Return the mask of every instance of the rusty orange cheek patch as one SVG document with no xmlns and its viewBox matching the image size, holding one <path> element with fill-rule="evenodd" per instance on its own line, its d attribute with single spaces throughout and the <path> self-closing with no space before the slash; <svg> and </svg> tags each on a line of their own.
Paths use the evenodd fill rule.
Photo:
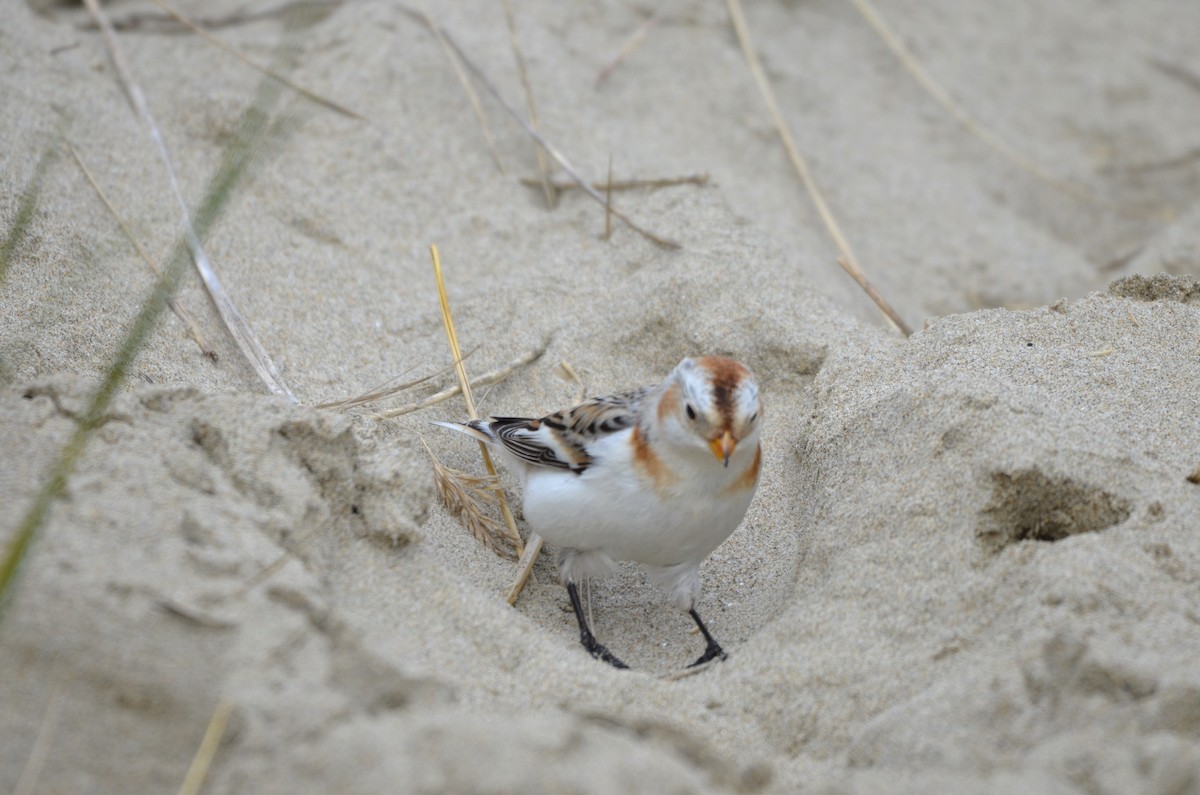
<svg viewBox="0 0 1200 795">
<path fill-rule="evenodd" d="M 660 423 L 664 421 L 667 416 L 678 411 L 679 401 L 679 388 L 678 384 L 672 384 L 661 397 L 657 409 L 657 417 Z"/>
<path fill-rule="evenodd" d="M 634 462 L 637 469 L 644 475 L 649 478 L 656 492 L 660 492 L 676 482 L 678 478 L 661 460 L 641 434 L 640 429 L 635 427 L 631 439 L 634 449 Z"/>
<path fill-rule="evenodd" d="M 757 483 L 761 466 L 761 444 L 756 449 L 755 455 L 752 462 L 740 477 L 726 488 L 726 493 L 735 493 L 754 488 Z"/>
</svg>

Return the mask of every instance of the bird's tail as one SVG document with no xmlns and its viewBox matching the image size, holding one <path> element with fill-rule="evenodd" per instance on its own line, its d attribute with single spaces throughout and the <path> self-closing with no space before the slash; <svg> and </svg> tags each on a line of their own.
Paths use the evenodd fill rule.
<svg viewBox="0 0 1200 795">
<path fill-rule="evenodd" d="M 437 421 L 433 421 L 432 424 L 438 426 L 459 432 L 486 443 L 494 443 L 499 440 L 487 423 L 481 420 L 472 420 L 465 423 Z"/>
</svg>

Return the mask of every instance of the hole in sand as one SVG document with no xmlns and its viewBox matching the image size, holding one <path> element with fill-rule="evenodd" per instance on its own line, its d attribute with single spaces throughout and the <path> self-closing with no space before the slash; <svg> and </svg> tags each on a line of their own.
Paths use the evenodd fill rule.
<svg viewBox="0 0 1200 795">
<path fill-rule="evenodd" d="M 1077 534 L 1103 530 L 1123 522 L 1131 513 L 1130 501 L 1099 488 L 1087 485 L 1067 477 L 1052 477 L 1035 468 L 1010 472 L 996 472 L 992 473 L 993 493 L 976 532 L 980 542 L 994 553 L 1013 543 L 1024 540 L 1053 542 Z"/>
</svg>

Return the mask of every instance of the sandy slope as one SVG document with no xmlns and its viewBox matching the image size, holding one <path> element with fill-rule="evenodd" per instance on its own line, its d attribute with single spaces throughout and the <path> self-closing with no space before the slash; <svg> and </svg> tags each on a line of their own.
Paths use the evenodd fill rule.
<svg viewBox="0 0 1200 795">
<path fill-rule="evenodd" d="M 618 194 L 619 207 L 684 247 L 663 251 L 621 227 L 604 242 L 602 210 L 573 192 L 552 212 L 516 178 L 536 173 L 531 147 L 493 101 L 485 102 L 508 174 L 499 174 L 457 81 L 431 34 L 386 2 L 350 2 L 305 31 L 296 78 L 369 117 L 363 124 L 295 100 L 302 123 L 237 196 L 207 245 L 228 286 L 304 404 L 361 392 L 406 370 L 434 372 L 448 361 L 426 250 L 439 243 L 470 368 L 479 373 L 545 344 L 539 361 L 481 396 L 485 410 L 508 414 L 557 409 L 576 394 L 557 366 L 567 359 L 596 393 L 654 381 L 688 353 L 737 355 L 758 371 L 769 401 L 764 483 L 744 525 L 706 564 L 702 611 L 732 658 L 691 678 L 671 678 L 703 645 L 635 568 L 592 588 L 598 633 L 637 670 L 617 673 L 585 656 L 551 564 L 543 562 L 515 611 L 503 601 L 514 567 L 476 544 L 436 502 L 421 433 L 448 465 L 477 470 L 473 446 L 430 430 L 426 420 L 461 416 L 459 402 L 387 422 L 292 407 L 265 395 L 191 278 L 181 293 L 221 355 L 206 361 L 172 315 L 163 318 L 54 510 L 0 627 L 0 788 L 10 792 L 44 749 L 37 791 L 156 792 L 178 786 L 218 702 L 233 703 L 232 719 L 205 786 L 212 792 L 1200 792 L 1200 487 L 1185 480 L 1200 464 L 1200 237 L 1197 232 L 1199 93 L 1167 65 L 1200 73 L 1193 46 L 1200 13 L 1177 3 L 893 3 L 882 9 L 929 69 L 982 119 L 1103 204 L 1083 204 L 1017 169 L 958 128 L 913 82 L 848 2 L 754 3 L 746 10 L 785 113 L 866 267 L 918 333 L 902 341 L 833 262 L 835 254 L 778 146 L 721 4 L 672 3 L 640 49 L 599 89 L 594 75 L 646 17 L 643 7 L 619 3 L 513 2 L 545 130 L 588 175 L 601 176 L 612 154 L 617 178 L 710 173 L 711 184 Z M 0 292 L 0 534 L 16 526 L 151 282 L 70 158 L 59 151 Z M 177 223 L 164 178 L 81 11 L 37 2 L 13 8 L 1 30 L 0 227 L 9 230 L 41 152 L 69 138 L 153 252 L 169 252 Z M 192 36 L 140 31 L 121 35 L 193 200 L 197 200 L 259 78 Z M 500 6 L 472 1 L 434 11 L 515 102 L 521 96 Z M 221 36 L 266 60 L 282 35 L 276 18 L 222 29 Z M 192 12 L 217 17 L 237 3 L 195 3 Z M 150 9 L 129 1 L 111 8 L 117 19 Z"/>
</svg>

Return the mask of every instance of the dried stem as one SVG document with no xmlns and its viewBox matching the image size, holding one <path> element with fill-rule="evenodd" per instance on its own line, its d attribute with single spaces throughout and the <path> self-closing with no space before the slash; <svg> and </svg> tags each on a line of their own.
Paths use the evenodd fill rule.
<svg viewBox="0 0 1200 795">
<path fill-rule="evenodd" d="M 37 781 L 43 768 L 49 752 L 51 741 L 61 714 L 64 700 L 62 682 L 56 680 L 51 689 L 33 744 L 14 790 L 14 795 L 31 795 L 37 791 Z"/>
<path fill-rule="evenodd" d="M 612 74 L 625 59 L 641 45 L 649 32 L 661 20 L 661 12 L 656 12 L 637 28 L 632 36 L 599 72 L 594 85 L 597 88 Z"/>
<path fill-rule="evenodd" d="M 161 267 L 148 253 L 134 235 L 130 227 L 118 213 L 110 200 L 104 192 L 74 146 L 68 143 L 68 148 L 90 184 L 118 224 L 128 240 L 154 274 L 161 274 Z M 168 299 L 168 305 L 186 327 L 190 335 L 199 347 L 203 355 L 216 362 L 218 356 L 216 352 L 207 342 L 191 314 L 176 296 Z"/>
<path fill-rule="evenodd" d="M 446 291 L 439 254 L 436 245 L 431 245 L 430 249 L 438 292 L 443 322 L 469 417 L 473 420 L 478 419 L 478 415 L 455 329 Z M 506 498 L 497 480 L 494 491 L 504 519 L 509 539 L 519 556 L 524 551 L 522 542 Z M 489 476 L 493 478 L 499 478 L 485 442 L 478 442 L 483 460 Z"/>
<path fill-rule="evenodd" d="M 522 354 L 502 367 L 484 374 L 471 381 L 470 385 L 472 389 L 497 383 L 504 380 L 517 370 L 538 359 L 545 351 L 549 343 L 547 338 L 539 347 Z M 418 403 L 411 404 L 369 415 L 376 419 L 389 419 L 424 409 L 443 402 L 456 396 L 462 392 L 460 385 L 455 385 L 433 395 Z"/>
<path fill-rule="evenodd" d="M 702 186 L 708 184 L 711 176 L 706 173 L 676 177 L 655 179 L 610 180 L 606 182 L 592 182 L 591 187 L 597 191 L 623 191 L 639 189 L 653 189 L 683 185 L 691 185 Z M 580 186 L 572 181 L 558 180 L 552 182 L 554 189 L 560 191 L 579 190 Z M 540 184 L 540 180 L 531 178 L 521 178 L 521 184 L 531 187 L 536 187 Z"/>
<path fill-rule="evenodd" d="M 1083 188 L 1065 181 L 1055 176 L 994 133 L 954 100 L 949 94 L 924 68 L 911 53 L 901 39 L 887 25 L 869 0 L 850 0 L 856 8 L 907 70 L 928 93 L 968 131 L 1018 167 L 1077 200 L 1090 204 L 1097 205 L 1102 204 Z"/>
<path fill-rule="evenodd" d="M 223 699 L 217 706 L 179 791 L 179 795 L 195 795 L 200 791 L 219 746 L 234 707 L 233 703 Z"/>
<path fill-rule="evenodd" d="M 843 257 L 838 257 L 838 264 L 853 278 L 869 297 L 891 322 L 905 337 L 910 336 L 912 332 L 910 327 L 902 320 L 891 305 L 876 289 L 872 283 L 868 280 L 863 272 Z"/>
<path fill-rule="evenodd" d="M 518 576 L 505 598 L 510 606 L 514 605 L 527 582 L 543 545 L 543 538 L 537 532 L 531 532 L 526 542 L 524 551 L 518 561 Z"/>
<path fill-rule="evenodd" d="M 158 127 L 151 114 L 140 87 L 133 79 L 127 61 L 109 21 L 96 0 L 83 0 L 102 30 L 111 58 L 132 106 L 153 140 L 167 172 L 172 190 L 179 206 L 181 226 L 195 265 L 219 315 L 241 350 L 270 391 L 295 403 L 299 402 L 288 387 L 277 367 L 224 288 L 201 245 L 199 236 L 193 224 L 179 184 L 177 174 Z"/>
<path fill-rule="evenodd" d="M 451 46 L 443 30 L 433 22 L 426 12 L 422 9 L 419 13 L 443 50 L 469 100 L 475 114 L 480 124 L 490 152 L 498 168 L 503 175 L 508 173 L 496 146 L 486 114 L 460 60 L 462 54 L 456 46 Z"/>
<path fill-rule="evenodd" d="M 733 25 L 746 59 L 789 158 L 828 231 L 845 262 L 843 266 L 861 286 L 868 282 L 834 216 L 811 174 L 808 164 L 796 147 L 790 131 L 783 118 L 771 87 L 749 33 L 740 0 L 726 0 Z M 886 318 L 903 334 L 906 326 L 895 321 L 894 314 L 884 313 Z"/>
<path fill-rule="evenodd" d="M 439 376 L 452 369 L 455 365 L 451 364 L 429 375 L 394 385 L 395 378 L 366 393 L 353 397 L 340 400 L 328 401 L 315 405 L 319 409 L 345 410 L 387 399 Z M 479 349 L 477 347 L 465 354 L 464 359 L 469 357 Z M 402 377 L 415 368 L 411 368 L 396 378 Z"/>
<path fill-rule="evenodd" d="M 607 241 L 611 238 L 612 226 L 611 222 L 612 214 L 612 156 L 610 152 L 608 163 L 607 181 L 605 195 L 605 225 L 604 240 Z"/>
<path fill-rule="evenodd" d="M 488 91 L 505 109 L 526 132 L 529 136 L 533 138 L 585 192 L 601 205 L 605 204 L 604 197 L 587 183 L 561 151 L 531 125 L 529 121 L 508 102 L 485 72 L 470 59 L 449 32 L 435 23 L 425 15 L 403 5 L 398 5 L 401 10 L 426 24 L 454 49 L 463 63 L 474 73 Z M 614 210 L 613 214 L 627 226 L 657 245 L 669 249 L 677 249 L 681 246 L 676 242 L 658 235 L 640 226 L 625 214 Z"/>
<path fill-rule="evenodd" d="M 244 54 L 239 50 L 213 34 L 191 19 L 165 3 L 164 0 L 150 0 L 169 15 L 203 39 L 228 53 L 257 71 L 274 79 L 314 102 L 341 114 L 360 120 L 366 120 L 363 116 L 334 101 L 303 87 L 268 67 L 261 65 Z"/>
<path fill-rule="evenodd" d="M 541 127 L 523 53 L 517 36 L 515 23 L 511 8 L 510 0 L 503 0 L 503 4 L 510 43 L 525 97 L 531 125 L 536 129 Z M 545 151 L 539 146 L 535 145 L 534 149 L 540 176 L 540 182 L 549 209 L 553 210 L 557 203 L 557 195 L 551 180 L 549 163 Z"/>
</svg>

